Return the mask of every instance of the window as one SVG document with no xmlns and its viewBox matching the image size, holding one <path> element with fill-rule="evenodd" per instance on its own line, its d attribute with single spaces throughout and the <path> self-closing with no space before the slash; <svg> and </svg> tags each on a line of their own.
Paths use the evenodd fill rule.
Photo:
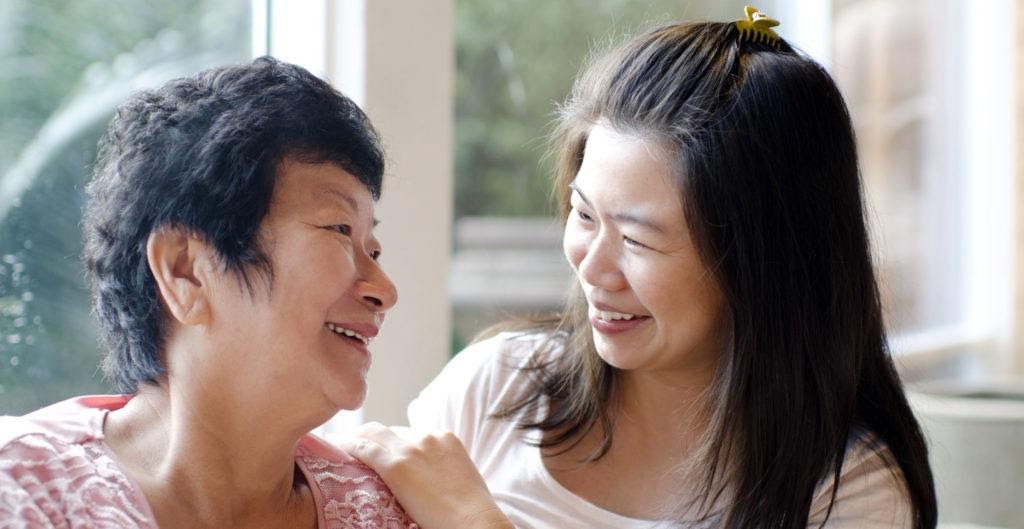
<svg viewBox="0 0 1024 529">
<path fill-rule="evenodd" d="M 1012 272 L 1012 195 L 1013 165 L 1012 109 L 1012 32 L 991 30 L 983 21 L 1013 11 L 1008 1 L 968 7 L 962 2 L 843 0 L 833 2 L 831 69 L 849 105 L 857 133 L 861 168 L 868 197 L 884 307 L 896 352 L 912 365 L 914 356 L 974 352 L 977 371 L 1001 369 L 1008 346 Z M 961 364 L 956 376 L 969 376 Z"/>
<path fill-rule="evenodd" d="M 0 414 L 22 413 L 71 396 L 108 391 L 97 366 L 100 358 L 80 254 L 83 187 L 89 176 L 99 138 L 116 108 L 132 91 L 157 86 L 168 79 L 191 74 L 208 66 L 242 61 L 250 58 L 250 5 L 230 0 L 196 0 L 177 2 L 126 0 L 99 1 L 57 0 L 46 2 L 11 0 L 0 3 L 0 61 L 4 66 L 0 81 L 0 233 Z"/>
<path fill-rule="evenodd" d="M 404 405 L 440 367 L 446 349 L 458 350 L 481 328 L 508 315 L 556 310 L 569 280 L 549 199 L 545 132 L 590 49 L 658 22 L 685 19 L 738 19 L 745 2 L 657 0 L 543 1 L 440 0 L 432 4 L 312 0 L 294 2 L 207 0 L 166 3 L 145 1 L 0 1 L 0 116 L 0 310 L 0 413 L 18 413 L 72 395 L 105 390 L 96 366 L 99 358 L 79 256 L 82 191 L 99 136 L 114 107 L 133 90 L 205 68 L 268 52 L 327 76 L 364 107 L 384 137 L 392 161 L 380 209 L 386 268 L 403 293 L 379 342 L 366 418 L 400 423 Z M 1013 33 L 990 28 L 1014 9 L 1009 0 L 967 6 L 953 0 L 900 2 L 896 0 L 773 0 L 757 6 L 781 20 L 780 33 L 830 68 L 848 99 L 859 135 L 887 311 L 896 349 L 906 361 L 941 352 L 980 351 L 978 368 L 1005 366 L 1013 312 L 1013 161 L 1012 112 Z M 448 262 L 450 207 L 455 203 L 448 286 L 440 272 Z M 452 315 L 435 310 L 449 292 Z M 450 137 L 451 115 L 455 122 L 453 150 Z"/>
<path fill-rule="evenodd" d="M 964 376 L 1006 366 L 1012 304 L 1012 113 L 998 110 L 1012 108 L 1012 32 L 992 32 L 983 21 L 1003 19 L 1013 6 L 1004 1 L 969 7 L 953 0 L 935 2 L 886 0 L 778 0 L 757 6 L 780 20 L 779 33 L 830 69 L 848 102 L 856 129 L 886 317 L 895 351 L 906 366 L 927 368 L 929 376 Z M 454 243 L 450 279 L 453 314 L 453 351 L 462 347 L 479 329 L 508 315 L 558 310 L 569 277 L 560 252 L 560 229 L 552 220 L 545 135 L 556 104 L 564 99 L 589 50 L 610 40 L 608 35 L 627 35 L 658 22 L 685 19 L 729 20 L 738 18 L 745 2 L 677 2 L 610 0 L 601 2 L 500 2 L 460 0 L 455 2 L 457 56 L 455 158 L 456 177 Z"/>
</svg>

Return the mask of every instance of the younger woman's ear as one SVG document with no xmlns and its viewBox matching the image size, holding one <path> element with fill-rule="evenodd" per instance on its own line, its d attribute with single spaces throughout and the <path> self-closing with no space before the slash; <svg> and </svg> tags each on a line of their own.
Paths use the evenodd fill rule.
<svg viewBox="0 0 1024 529">
<path fill-rule="evenodd" d="M 147 258 L 149 267 L 156 281 L 163 305 L 169 313 L 169 317 L 184 325 L 197 325 L 205 323 L 209 316 L 208 291 L 209 285 L 205 285 L 206 271 L 211 269 L 208 261 L 215 255 L 209 245 L 193 235 L 181 229 L 164 227 L 151 232 L 147 242 Z"/>
</svg>

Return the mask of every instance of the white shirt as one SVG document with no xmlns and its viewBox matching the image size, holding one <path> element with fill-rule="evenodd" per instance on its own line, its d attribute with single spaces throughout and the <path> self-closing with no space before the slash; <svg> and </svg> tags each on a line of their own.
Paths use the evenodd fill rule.
<svg viewBox="0 0 1024 529">
<path fill-rule="evenodd" d="M 533 384 L 529 374 L 520 369 L 543 339 L 543 335 L 502 334 L 472 345 L 453 358 L 438 377 L 408 406 L 409 420 L 413 429 L 424 431 L 451 431 L 461 440 L 486 482 L 496 502 L 517 528 L 593 529 L 597 527 L 631 529 L 687 527 L 693 529 L 715 526 L 715 519 L 698 524 L 633 519 L 605 510 L 575 495 L 554 479 L 543 464 L 540 449 L 526 441 L 538 439 L 538 432 L 524 432 L 516 428 L 517 421 L 490 418 L 491 414 L 518 397 Z M 831 529 L 876 528 L 911 528 L 913 524 L 910 506 L 898 468 L 887 465 L 892 456 L 884 446 L 880 454 L 860 440 L 850 443 L 841 474 L 839 491 L 827 527 Z M 828 508 L 831 485 L 831 480 L 818 488 L 810 512 L 809 527 L 818 527 Z"/>
</svg>

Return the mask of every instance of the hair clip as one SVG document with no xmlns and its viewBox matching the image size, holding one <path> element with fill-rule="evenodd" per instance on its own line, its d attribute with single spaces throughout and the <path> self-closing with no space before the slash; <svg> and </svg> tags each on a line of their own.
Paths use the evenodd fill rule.
<svg viewBox="0 0 1024 529">
<path fill-rule="evenodd" d="M 770 28 L 779 25 L 779 21 L 765 15 L 755 8 L 748 5 L 745 9 L 746 18 L 736 21 L 736 25 L 740 33 L 740 40 L 744 41 L 769 45 L 778 48 L 780 44 L 780 36 Z"/>
</svg>

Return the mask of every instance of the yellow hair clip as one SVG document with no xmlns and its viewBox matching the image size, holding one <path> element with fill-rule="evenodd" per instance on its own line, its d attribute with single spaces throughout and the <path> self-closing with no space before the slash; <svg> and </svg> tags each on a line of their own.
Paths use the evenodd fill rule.
<svg viewBox="0 0 1024 529">
<path fill-rule="evenodd" d="M 746 18 L 736 21 L 736 25 L 740 33 L 741 40 L 745 41 L 770 45 L 778 48 L 780 41 L 779 35 L 769 28 L 779 25 L 779 21 L 763 14 L 755 8 L 748 5 L 745 9 Z"/>
</svg>

